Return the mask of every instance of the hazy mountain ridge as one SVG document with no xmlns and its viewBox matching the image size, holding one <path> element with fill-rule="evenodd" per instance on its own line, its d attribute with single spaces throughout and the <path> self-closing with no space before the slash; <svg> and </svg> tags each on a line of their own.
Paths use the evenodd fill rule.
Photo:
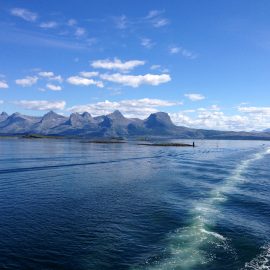
<svg viewBox="0 0 270 270">
<path fill-rule="evenodd" d="M 73 113 L 68 117 L 57 114 L 51 111 L 47 113 L 42 117 L 29 116 L 18 113 L 9 115 L 4 112 L 0 114 L 0 134 L 5 135 L 14 135 L 37 134 L 43 135 L 66 136 L 97 137 L 103 138 L 106 137 L 141 137 L 145 136 L 154 137 L 169 137 L 187 139 L 257 139 L 270 140 L 270 132 L 244 132 L 224 131 L 197 129 L 189 128 L 182 126 L 176 126 L 171 120 L 169 115 L 164 112 L 160 112 L 154 113 L 144 120 L 133 118 L 127 118 L 122 115 L 120 111 L 116 111 L 111 114 L 93 117 L 87 111 L 81 114 L 77 113 Z"/>
</svg>

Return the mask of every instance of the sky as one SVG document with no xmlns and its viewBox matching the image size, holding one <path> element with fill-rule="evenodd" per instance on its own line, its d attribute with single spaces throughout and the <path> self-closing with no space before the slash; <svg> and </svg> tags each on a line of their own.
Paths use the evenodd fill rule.
<svg viewBox="0 0 270 270">
<path fill-rule="evenodd" d="M 94 116 L 110 113 L 118 109 L 127 117 L 145 118 L 150 114 L 159 111 L 168 112 L 175 124 L 197 128 L 228 130 L 263 130 L 270 127 L 270 0 L 169 0 L 138 0 L 134 1 L 120 0 L 80 0 L 72 1 L 34 0 L 22 1 L 0 0 L 0 111 L 5 111 L 10 114 L 16 112 L 31 115 L 42 115 L 51 110 L 64 115 L 68 115 L 73 112 L 82 112 L 87 111 Z"/>
</svg>

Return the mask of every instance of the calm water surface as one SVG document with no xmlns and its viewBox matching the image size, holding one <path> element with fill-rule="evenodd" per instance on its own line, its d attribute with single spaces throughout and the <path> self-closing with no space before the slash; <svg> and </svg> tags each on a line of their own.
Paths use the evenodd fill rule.
<svg viewBox="0 0 270 270">
<path fill-rule="evenodd" d="M 65 270 L 116 269 L 161 269 L 231 270 L 260 269 L 270 269 L 270 143 L 257 141 L 198 141 L 196 148 L 156 147 L 138 146 L 134 143 L 111 145 L 88 144 L 77 141 L 46 140 L 0 139 L 0 269 L 61 269 Z"/>
</svg>

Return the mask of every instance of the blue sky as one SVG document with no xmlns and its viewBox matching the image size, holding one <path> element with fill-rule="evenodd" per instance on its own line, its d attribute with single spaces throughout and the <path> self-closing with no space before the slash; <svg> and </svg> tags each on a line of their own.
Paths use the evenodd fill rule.
<svg viewBox="0 0 270 270">
<path fill-rule="evenodd" d="M 125 116 L 144 118 L 155 111 L 168 111 L 176 124 L 190 127 L 243 130 L 261 130 L 270 127 L 270 18 L 269 14 L 270 2 L 266 0 L 211 1 L 207 0 L 169 1 L 111 1 L 107 0 L 91 1 L 38 1 L 1 1 L 0 6 L 0 110 L 10 113 L 17 111 L 25 114 L 40 115 L 50 110 L 67 115 L 73 112 L 89 111 L 93 115 L 109 113 L 118 108 Z"/>
</svg>

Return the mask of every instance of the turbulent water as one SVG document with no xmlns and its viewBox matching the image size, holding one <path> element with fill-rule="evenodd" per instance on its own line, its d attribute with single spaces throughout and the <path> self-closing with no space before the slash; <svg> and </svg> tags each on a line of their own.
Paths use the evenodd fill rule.
<svg viewBox="0 0 270 270">
<path fill-rule="evenodd" d="M 106 145 L 85 143 L 78 141 L 52 140 L 0 139 L 0 269 L 44 269 L 87 270 L 94 269 L 169 270 L 208 269 L 206 270 L 228 269 L 233 270 L 270 269 L 270 143 L 257 141 L 196 141 L 196 148 L 156 147 L 139 146 L 135 143 Z"/>
</svg>

